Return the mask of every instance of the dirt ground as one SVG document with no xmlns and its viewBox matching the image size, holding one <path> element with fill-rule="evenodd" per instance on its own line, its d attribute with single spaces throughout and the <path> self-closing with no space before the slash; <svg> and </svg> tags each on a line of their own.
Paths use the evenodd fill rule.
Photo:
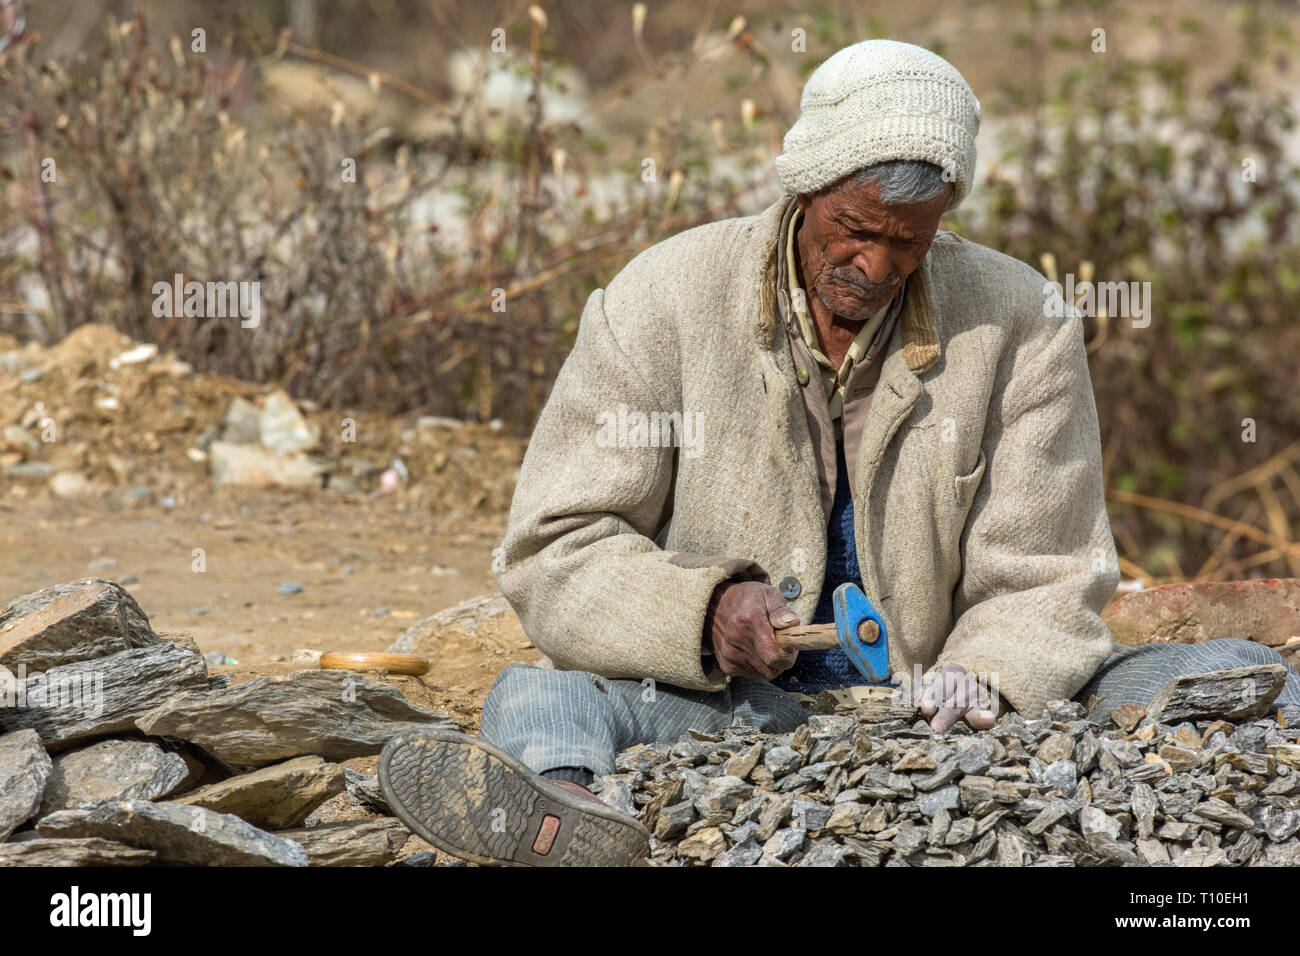
<svg viewBox="0 0 1300 956">
<path fill-rule="evenodd" d="M 383 651 L 415 622 L 476 595 L 495 591 L 490 554 L 499 543 L 525 440 L 485 425 L 394 419 L 343 410 L 302 409 L 322 437 L 312 455 L 330 470 L 330 487 L 299 489 L 214 486 L 201 439 L 219 431 L 235 397 L 255 402 L 270 389 L 193 373 L 165 353 L 136 364 L 116 360 L 136 344 L 101 326 L 84 326 L 51 348 L 0 343 L 0 431 L 0 602 L 52 584 L 92 576 L 118 581 L 136 598 L 157 631 L 189 634 L 205 652 L 220 651 L 235 663 L 211 668 L 237 681 L 296 669 L 294 650 Z M 516 625 L 420 646 L 433 665 L 425 677 L 392 679 L 414 702 L 451 713 L 468 730 L 477 730 L 479 709 L 496 673 L 509 664 L 539 657 Z M 382 488 L 381 472 L 398 459 L 407 474 L 395 489 Z M 340 441 L 340 422 L 355 421 L 349 441 Z M 45 422 L 51 422 L 51 441 L 43 441 Z M 76 481 L 60 490 L 59 477 Z"/>
<path fill-rule="evenodd" d="M 48 501 L 16 508 L 0 505 L 0 594 L 6 599 L 56 583 L 94 575 L 122 583 L 139 602 L 157 631 L 189 633 L 204 651 L 221 651 L 238 664 L 212 668 L 212 673 L 230 673 L 237 683 L 257 675 L 293 671 L 293 650 L 383 651 L 416 620 L 494 588 L 489 558 L 504 529 L 504 518 L 449 522 L 422 518 L 334 496 L 288 492 L 220 492 L 183 507 L 146 506 L 127 513 L 108 510 L 102 501 Z M 478 711 L 496 673 L 511 662 L 536 660 L 538 653 L 517 633 L 496 641 L 484 631 L 482 646 L 450 646 L 425 678 L 393 679 L 414 702 L 450 712 L 465 726 L 477 730 Z M 206 571 L 193 571 L 193 548 L 206 550 Z M 301 594 L 276 593 L 286 581 L 302 585 Z"/>
</svg>

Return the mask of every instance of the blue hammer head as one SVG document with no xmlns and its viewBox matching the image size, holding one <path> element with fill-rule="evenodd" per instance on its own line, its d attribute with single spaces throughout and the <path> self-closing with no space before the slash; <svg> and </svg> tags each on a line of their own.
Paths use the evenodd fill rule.
<svg viewBox="0 0 1300 956">
<path fill-rule="evenodd" d="M 886 626 L 882 616 L 857 586 L 849 582 L 837 586 L 833 596 L 834 616 L 838 644 L 858 670 L 872 684 L 882 684 L 890 682 L 890 674 Z"/>
</svg>

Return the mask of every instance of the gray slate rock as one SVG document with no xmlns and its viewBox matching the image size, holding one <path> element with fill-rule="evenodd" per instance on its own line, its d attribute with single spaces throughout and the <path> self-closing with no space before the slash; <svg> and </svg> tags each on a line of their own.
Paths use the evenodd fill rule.
<svg viewBox="0 0 1300 956">
<path fill-rule="evenodd" d="M 771 749 L 764 757 L 763 764 L 775 777 L 779 778 L 797 769 L 803 760 L 802 755 L 788 746 L 779 746 Z"/>
<path fill-rule="evenodd" d="M 392 810 L 382 792 L 376 774 L 367 774 L 344 767 L 345 787 L 349 796 L 356 804 L 369 807 L 387 816 L 393 816 Z"/>
<path fill-rule="evenodd" d="M 603 788 L 599 794 L 599 799 L 612 809 L 629 816 L 636 817 L 637 811 L 634 801 L 632 789 L 626 781 L 618 780 Z"/>
<path fill-rule="evenodd" d="M 394 861 L 411 834 L 400 821 L 390 818 L 373 820 L 347 821 L 323 824 L 313 828 L 286 830 L 277 835 L 297 843 L 305 849 L 310 866 L 384 866 Z"/>
<path fill-rule="evenodd" d="M 1050 789 L 1056 789 L 1066 793 L 1071 792 L 1077 784 L 1078 776 L 1078 769 L 1073 759 L 1062 759 L 1054 762 L 1044 768 L 1041 782 Z"/>
<path fill-rule="evenodd" d="M 311 753 L 335 761 L 377 754 L 389 738 L 404 732 L 457 727 L 450 716 L 410 704 L 396 688 L 352 672 L 337 670 L 306 670 L 279 677 L 263 677 L 224 690 L 185 693 L 170 700 L 140 717 L 136 724 L 144 733 L 177 737 L 197 744 L 235 765 L 257 766 Z"/>
<path fill-rule="evenodd" d="M 1175 724 L 1185 720 L 1225 719 L 1231 721 L 1240 721 L 1268 714 L 1273 702 L 1281 691 L 1287 676 L 1286 665 L 1279 663 L 1238 668 L 1175 678 L 1159 691 L 1147 706 L 1147 716 L 1159 723 Z"/>
<path fill-rule="evenodd" d="M 62 809 L 84 806 L 111 800 L 152 800 L 164 797 L 191 782 L 195 776 L 183 757 L 166 751 L 151 741 L 113 739 L 56 755 L 40 809 L 42 816 Z"/>
<path fill-rule="evenodd" d="M 801 828 L 810 832 L 819 831 L 825 828 L 830 818 L 832 807 L 824 803 L 811 800 L 794 799 L 791 810 L 791 818 Z"/>
<path fill-rule="evenodd" d="M 731 848 L 713 860 L 710 866 L 719 867 L 747 867 L 756 864 L 763 854 L 762 848 L 751 838 L 737 843 Z"/>
<path fill-rule="evenodd" d="M 96 837 L 118 841 L 134 847 L 155 851 L 162 863 L 215 866 L 307 866 L 309 856 L 300 845 L 261 830 L 234 816 L 168 802 L 128 801 L 111 801 L 89 807 L 59 811 L 39 821 L 37 831 L 47 837 Z"/>
<path fill-rule="evenodd" d="M 948 785 L 924 794 L 918 795 L 916 799 L 917 808 L 927 817 L 932 817 L 941 810 L 955 811 L 961 804 L 961 793 L 957 785 Z"/>
<path fill-rule="evenodd" d="M 806 839 L 806 832 L 798 828 L 789 827 L 778 830 L 764 843 L 762 850 L 764 855 L 780 860 L 784 860 L 802 847 Z"/>
<path fill-rule="evenodd" d="M 108 839 L 89 838 L 51 839 L 37 836 L 37 839 L 15 840 L 0 845 L 0 866 L 37 867 L 138 866 L 152 864 L 159 856 L 153 851 L 134 848 Z"/>
<path fill-rule="evenodd" d="M 315 756 L 303 756 L 214 783 L 177 798 L 173 801 L 181 805 L 204 807 L 219 813 L 232 814 L 255 826 L 269 830 L 279 830 L 299 826 L 321 803 L 345 789 L 344 768 Z"/>
<path fill-rule="evenodd" d="M 207 669 L 199 653 L 165 641 L 92 660 L 53 668 L 23 683 L 28 706 L 0 710 L 0 730 L 34 729 L 48 748 L 60 749 L 97 738 L 134 730 L 136 718 L 186 690 L 207 687 Z"/>
<path fill-rule="evenodd" d="M 831 843 L 819 843 L 814 846 L 794 865 L 798 867 L 838 867 L 842 865 L 850 852 L 847 847 Z"/>
<path fill-rule="evenodd" d="M 8 839 L 13 831 L 37 813 L 52 769 L 52 762 L 34 731 L 24 730 L 0 736 L 0 844 Z"/>
<path fill-rule="evenodd" d="M 27 675 L 110 655 L 129 649 L 160 643 L 143 611 L 128 592 L 115 583 L 96 578 L 55 585 L 13 599 L 0 610 L 0 663 L 16 673 L 21 665 Z"/>
<path fill-rule="evenodd" d="M 701 816 L 708 817 L 720 813 L 726 813 L 726 819 L 730 819 L 731 813 L 752 794 L 754 787 L 737 776 L 722 776 L 713 779 L 692 795 L 692 802 Z"/>
</svg>

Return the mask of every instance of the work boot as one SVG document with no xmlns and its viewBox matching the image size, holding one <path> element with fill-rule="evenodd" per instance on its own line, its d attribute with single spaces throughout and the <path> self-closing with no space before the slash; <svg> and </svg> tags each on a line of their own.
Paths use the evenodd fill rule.
<svg viewBox="0 0 1300 956">
<path fill-rule="evenodd" d="M 377 780 L 393 812 L 415 833 L 445 853 L 479 864 L 529 866 L 630 866 L 648 855 L 650 833 L 639 821 L 611 809 L 579 784 L 545 779 L 509 755 L 478 738 L 452 731 L 434 730 L 395 737 L 386 744 L 380 756 Z"/>
</svg>

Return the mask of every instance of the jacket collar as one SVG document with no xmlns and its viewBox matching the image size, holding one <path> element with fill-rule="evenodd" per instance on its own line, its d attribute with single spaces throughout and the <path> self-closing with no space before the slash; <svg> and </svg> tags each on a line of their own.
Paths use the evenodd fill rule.
<svg viewBox="0 0 1300 956">
<path fill-rule="evenodd" d="M 907 280 L 897 329 L 902 341 L 903 354 L 909 369 L 914 373 L 925 370 L 939 358 L 941 349 L 934 325 L 928 255 Z M 773 347 L 784 338 L 776 333 L 784 330 L 789 308 L 784 282 L 779 280 L 785 273 L 785 250 L 782 238 L 797 205 L 793 196 L 784 196 L 759 217 L 768 230 L 775 229 L 775 233 L 766 237 L 768 244 L 762 291 L 764 323 L 768 330 L 768 348 Z"/>
</svg>

